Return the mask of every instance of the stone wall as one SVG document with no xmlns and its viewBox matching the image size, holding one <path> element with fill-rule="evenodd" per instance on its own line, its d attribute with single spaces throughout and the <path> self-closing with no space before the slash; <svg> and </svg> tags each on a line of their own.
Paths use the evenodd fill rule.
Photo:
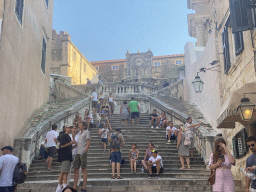
<svg viewBox="0 0 256 192">
<path fill-rule="evenodd" d="M 70 35 L 66 32 L 61 31 L 59 35 L 54 29 L 52 32 L 53 38 L 51 54 L 52 61 L 51 66 L 51 73 L 68 76 L 72 78 L 71 82 L 73 86 L 74 85 L 81 84 L 86 84 L 87 82 L 87 78 L 89 78 L 93 84 L 98 82 L 98 72 L 91 64 L 83 55 L 72 42 L 71 39 Z"/>
<path fill-rule="evenodd" d="M 49 72 L 51 56 L 52 23 L 53 7 L 53 0 L 49 0 L 49 4 L 47 8 L 44 0 L 40 0 L 36 1 L 32 0 L 26 0 L 24 4 L 22 25 L 19 21 L 15 12 L 15 5 L 16 1 L 5 1 L 4 8 L 4 14 L 1 31 L 0 64 L 0 93 L 0 104 L 1 108 L 0 117 L 1 126 L 0 131 L 0 148 L 6 145 L 13 145 L 14 138 L 20 134 L 34 110 L 38 108 L 48 100 L 49 96 Z M 46 42 L 46 55 L 45 72 L 44 74 L 41 68 L 42 57 L 43 37 Z M 3 5 L 3 1 L 1 0 L 0 3 L 0 12 L 2 11 Z"/>
</svg>

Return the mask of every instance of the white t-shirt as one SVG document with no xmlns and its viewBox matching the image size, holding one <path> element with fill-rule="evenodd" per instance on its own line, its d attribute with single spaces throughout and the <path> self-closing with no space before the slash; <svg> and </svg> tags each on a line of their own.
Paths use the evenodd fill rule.
<svg viewBox="0 0 256 192">
<path fill-rule="evenodd" d="M 170 126 L 169 126 L 167 127 L 166 128 L 166 137 L 168 134 L 168 130 L 176 131 L 178 129 L 175 127 L 170 128 Z M 171 135 L 174 135 L 173 131 L 172 133 L 171 131 Z"/>
<path fill-rule="evenodd" d="M 92 114 L 90 114 L 85 117 L 87 118 L 88 116 L 91 120 L 91 123 L 93 123 L 93 118 Z"/>
<path fill-rule="evenodd" d="M 1 168 L 0 177 L 0 187 L 7 187 L 12 186 L 13 175 L 15 167 L 19 161 L 19 158 L 11 154 L 7 154 L 0 157 L 0 170 Z"/>
<path fill-rule="evenodd" d="M 194 127 L 191 127 L 191 124 L 187 123 L 185 124 L 186 132 L 185 133 L 189 136 L 187 137 L 193 138 L 194 136 Z"/>
<path fill-rule="evenodd" d="M 101 132 L 100 130 L 101 134 L 101 138 L 107 138 L 109 130 L 110 129 L 107 129 L 101 128 Z"/>
<path fill-rule="evenodd" d="M 149 161 L 153 162 L 152 163 L 159 159 L 161 159 L 160 162 L 160 163 L 163 168 L 162 157 L 159 155 L 158 154 L 156 158 L 155 159 L 152 155 L 149 159 Z M 156 166 L 156 164 L 153 164 L 153 166 Z"/>
<path fill-rule="evenodd" d="M 93 92 L 92 95 L 93 97 L 93 101 L 98 101 L 97 97 L 97 93 L 95 92 Z"/>
<path fill-rule="evenodd" d="M 52 130 L 50 131 L 46 134 L 46 137 L 47 141 L 46 146 L 47 148 L 55 146 L 56 148 L 56 142 L 55 144 L 54 138 L 57 138 L 58 136 L 57 132 L 54 130 Z"/>
<path fill-rule="evenodd" d="M 77 133 L 75 137 L 75 140 L 77 143 L 80 135 L 80 132 L 78 133 Z M 72 155 L 75 155 L 77 151 L 77 146 L 73 149 L 72 150 Z M 73 141 L 73 137 L 72 134 L 69 134 L 69 136 L 70 136 L 72 141 Z M 75 144 L 72 144 L 73 147 Z"/>
</svg>

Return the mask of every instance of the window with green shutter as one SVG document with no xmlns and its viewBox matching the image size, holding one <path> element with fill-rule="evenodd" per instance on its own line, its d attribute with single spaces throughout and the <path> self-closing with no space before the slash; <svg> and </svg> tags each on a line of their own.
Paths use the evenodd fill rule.
<svg viewBox="0 0 256 192">
<path fill-rule="evenodd" d="M 233 33 L 240 32 L 253 29 L 252 14 L 252 12 L 250 8 L 247 3 L 247 0 L 230 0 L 230 10 L 232 27 L 232 31 Z"/>
<path fill-rule="evenodd" d="M 43 39 L 42 50 L 42 54 L 41 69 L 44 74 L 45 74 L 45 70 L 46 60 L 46 42 L 44 37 Z"/>
<path fill-rule="evenodd" d="M 24 0 L 16 0 L 15 11 L 15 12 L 20 23 L 22 26 L 23 18 L 23 14 Z"/>
<path fill-rule="evenodd" d="M 223 29 L 222 36 L 222 45 L 223 49 L 224 65 L 224 73 L 227 74 L 231 66 L 230 59 L 229 41 L 228 28 L 230 23 L 230 19 L 229 18 L 225 25 Z"/>
<path fill-rule="evenodd" d="M 241 32 L 236 32 L 238 33 L 234 33 L 234 37 L 235 49 L 235 54 L 238 55 L 243 52 L 244 48 L 243 37 L 243 33 Z"/>
</svg>

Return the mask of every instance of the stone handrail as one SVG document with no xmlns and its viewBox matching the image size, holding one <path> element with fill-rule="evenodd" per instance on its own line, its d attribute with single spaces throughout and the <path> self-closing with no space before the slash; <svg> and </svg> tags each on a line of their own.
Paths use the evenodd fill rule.
<svg viewBox="0 0 256 192">
<path fill-rule="evenodd" d="M 208 165 L 210 156 L 213 150 L 213 145 L 217 132 L 213 130 L 210 126 L 206 124 L 202 124 L 197 130 L 195 133 L 195 137 L 194 140 L 195 144 L 195 148 L 196 148 L 203 159 L 206 165 Z M 160 111 L 165 111 L 167 115 L 171 116 L 171 117 L 176 119 L 185 124 L 188 117 L 188 115 L 183 113 L 182 112 L 167 105 L 163 102 L 153 97 L 149 96 L 148 95 L 148 100 L 154 107 Z M 193 123 L 196 124 L 200 122 L 195 118 L 193 118 Z"/>
<path fill-rule="evenodd" d="M 27 131 L 22 135 L 14 140 L 14 154 L 18 157 L 20 158 L 21 162 L 26 163 L 29 168 L 30 165 L 34 157 L 38 155 L 40 147 L 45 138 L 46 133 L 51 130 L 51 126 L 54 124 L 58 124 L 58 130 L 60 130 L 62 126 L 68 122 L 72 122 L 74 114 L 78 111 L 86 107 L 89 108 L 90 106 L 91 101 L 91 97 L 88 97 L 78 102 L 71 107 L 59 112 L 48 119 L 43 121 L 34 127 L 33 127 Z"/>
<path fill-rule="evenodd" d="M 86 93 L 72 86 L 67 84 L 64 82 L 60 80 L 58 80 L 56 81 L 55 82 L 53 87 L 51 87 L 50 95 L 55 98 L 54 99 L 50 99 L 50 101 L 55 102 L 61 102 L 66 100 L 70 100 L 72 98 L 84 97 L 89 96 Z"/>
<path fill-rule="evenodd" d="M 166 87 L 159 90 L 152 94 L 150 95 L 167 95 L 167 94 L 173 97 L 180 98 L 178 99 L 183 99 L 183 79 L 179 80 L 177 82 L 173 83 Z"/>
</svg>

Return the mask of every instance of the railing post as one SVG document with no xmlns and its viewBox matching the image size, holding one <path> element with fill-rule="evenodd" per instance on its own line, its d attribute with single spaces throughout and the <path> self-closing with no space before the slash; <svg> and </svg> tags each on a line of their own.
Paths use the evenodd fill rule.
<svg viewBox="0 0 256 192">
<path fill-rule="evenodd" d="M 215 138 L 214 136 L 205 136 L 205 155 L 204 160 L 206 165 L 210 164 L 209 163 L 210 156 L 213 150 L 213 145 Z"/>
</svg>

